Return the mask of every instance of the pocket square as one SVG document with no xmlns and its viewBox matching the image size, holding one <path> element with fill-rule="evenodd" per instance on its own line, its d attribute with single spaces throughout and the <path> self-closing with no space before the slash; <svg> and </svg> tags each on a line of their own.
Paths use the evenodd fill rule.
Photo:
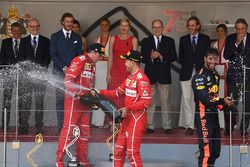
<svg viewBox="0 0 250 167">
<path fill-rule="evenodd" d="M 74 41 L 74 44 L 78 43 L 77 42 L 77 41 L 78 40 Z"/>
</svg>

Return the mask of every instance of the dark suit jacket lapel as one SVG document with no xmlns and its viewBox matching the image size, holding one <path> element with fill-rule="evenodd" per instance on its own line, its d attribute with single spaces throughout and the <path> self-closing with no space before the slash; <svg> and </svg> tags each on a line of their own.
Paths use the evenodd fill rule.
<svg viewBox="0 0 250 167">
<path fill-rule="evenodd" d="M 11 53 L 10 53 L 14 58 L 15 56 L 15 55 L 12 39 L 13 41 L 13 38 L 9 38 L 11 39 L 8 41 L 8 47 L 12 48 L 11 49 Z M 20 43 L 19 46 L 20 48 Z M 17 56 L 18 56 L 18 55 L 17 54 Z"/>
<path fill-rule="evenodd" d="M 69 42 L 72 43 L 75 41 L 75 35 L 72 31 L 70 37 Z"/>
<path fill-rule="evenodd" d="M 153 49 L 156 50 L 155 41 L 154 40 L 154 36 L 152 35 L 150 40 L 151 44 L 151 46 L 154 46 Z"/>
<path fill-rule="evenodd" d="M 201 44 L 202 40 L 202 36 L 200 34 L 199 32 L 198 37 L 196 49 L 196 53 L 197 52 L 197 48 L 199 48 Z"/>
<path fill-rule="evenodd" d="M 250 34 L 248 32 L 247 34 L 246 43 L 245 44 L 245 48 L 248 49 L 247 47 L 250 46 Z"/>
<path fill-rule="evenodd" d="M 28 37 L 27 45 L 29 49 L 30 47 L 30 53 L 32 56 L 33 58 L 34 56 L 34 51 L 35 53 L 32 43 L 33 42 L 30 34 Z"/>
<path fill-rule="evenodd" d="M 28 42 L 27 40 L 28 43 L 27 44 L 30 49 L 31 47 L 32 52 L 33 50 L 32 42 L 33 42 L 31 38 L 31 35 L 28 36 Z"/>
<path fill-rule="evenodd" d="M 72 31 L 71 33 L 70 40 L 69 38 L 70 43 L 72 43 L 73 44 L 76 40 L 78 35 L 79 34 L 77 34 Z M 79 42 L 81 41 L 76 41 L 78 42 Z"/>
<path fill-rule="evenodd" d="M 37 54 L 41 48 L 43 44 L 43 37 L 42 39 L 41 35 L 39 35 L 39 39 L 37 49 Z"/>
<path fill-rule="evenodd" d="M 190 35 L 189 33 L 186 37 L 187 41 L 187 44 L 188 46 L 191 50 L 192 52 L 192 47 Z"/>
<path fill-rule="evenodd" d="M 160 41 L 159 48 L 161 48 L 164 40 L 165 40 L 163 35 L 162 33 L 162 37 Z"/>
<path fill-rule="evenodd" d="M 61 39 L 65 39 L 65 36 L 62 29 L 60 32 L 60 37 Z"/>
</svg>

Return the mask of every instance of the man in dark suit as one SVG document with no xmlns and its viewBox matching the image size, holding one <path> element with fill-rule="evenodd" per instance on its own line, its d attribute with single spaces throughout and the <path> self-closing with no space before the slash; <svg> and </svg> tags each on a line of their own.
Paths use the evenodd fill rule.
<svg viewBox="0 0 250 167">
<path fill-rule="evenodd" d="M 64 97 L 65 93 L 60 89 L 64 88 L 64 76 L 66 71 L 65 71 L 70 64 L 71 60 L 75 57 L 79 55 L 83 52 L 82 45 L 81 37 L 77 34 L 72 31 L 73 19 L 74 21 L 73 15 L 70 13 L 65 13 L 62 15 L 61 22 L 62 26 L 63 24 L 63 29 L 53 34 L 52 33 L 51 39 L 50 52 L 53 63 L 54 68 L 53 69 L 53 73 L 58 80 L 59 84 L 60 83 L 56 89 L 56 105 L 58 122 L 58 130 L 60 131 L 62 127 L 63 123 L 64 107 Z"/>
<path fill-rule="evenodd" d="M 187 28 L 190 34 L 185 35 L 180 38 L 179 49 L 179 57 L 181 66 L 180 79 L 182 92 L 180 112 L 179 121 L 179 126 L 186 128 L 185 135 L 192 135 L 194 127 L 195 108 L 193 91 L 191 86 L 191 82 L 193 75 L 197 72 L 203 67 L 204 63 L 204 57 L 206 52 L 210 45 L 210 41 L 209 37 L 201 33 L 200 32 L 201 26 L 200 22 L 198 18 L 192 15 L 187 21 Z"/>
<path fill-rule="evenodd" d="M 143 63 L 145 63 L 145 73 L 150 80 L 151 86 L 151 91 L 153 99 L 152 98 L 152 103 L 147 112 L 147 133 L 154 133 L 154 123 L 153 118 L 156 105 L 156 92 L 158 91 L 160 94 L 160 98 L 162 117 L 162 123 L 164 130 L 165 128 L 165 133 L 172 133 L 172 124 L 170 104 L 170 95 L 171 73 L 170 64 L 177 59 L 175 44 L 173 39 L 169 37 L 163 35 L 163 24 L 161 20 L 157 19 L 152 22 L 152 27 L 153 35 L 149 37 L 142 40 L 141 51 L 143 58 Z"/>
<path fill-rule="evenodd" d="M 3 94 L 3 111 L 5 107 L 7 110 L 7 119 L 6 121 L 7 127 L 9 126 L 10 118 L 11 100 L 14 84 L 16 84 L 16 68 L 14 65 L 18 62 L 23 60 L 23 58 L 19 53 L 22 44 L 21 35 L 21 27 L 19 23 L 16 22 L 11 24 L 11 31 L 13 35 L 13 37 L 5 39 L 2 42 L 0 56 L 0 65 L 6 66 L 1 68 L 4 76 L 2 76 L 4 81 L 3 86 L 4 89 Z M 2 115 L 2 125 L 4 125 L 4 112 Z"/>
<path fill-rule="evenodd" d="M 248 25 L 245 19 L 240 18 L 235 22 L 235 27 L 236 33 L 232 34 L 227 37 L 226 42 L 224 54 L 225 59 L 229 60 L 228 67 L 227 77 L 227 81 L 228 91 L 227 89 L 228 96 L 232 96 L 235 101 L 236 105 L 231 108 L 233 119 L 234 120 L 231 124 L 233 130 L 234 125 L 237 123 L 235 118 L 238 110 L 238 102 L 242 99 L 244 82 L 244 70 L 243 66 L 250 67 L 250 35 L 247 31 Z M 248 129 L 250 118 L 250 92 L 249 94 L 250 88 L 250 69 L 246 69 L 245 92 L 245 114 L 244 114 L 241 122 L 240 131 L 241 135 L 249 135 Z M 230 125 L 229 118 L 229 114 L 225 113 L 225 121 L 226 123 L 225 130 L 229 132 Z"/>
<path fill-rule="evenodd" d="M 32 99 L 32 95 L 34 92 L 35 105 L 35 109 L 36 133 L 43 133 L 43 114 L 44 116 L 43 105 L 46 88 L 46 83 L 39 82 L 39 83 L 32 82 L 29 78 L 29 80 L 25 79 L 20 81 L 25 83 L 25 86 L 19 90 L 24 93 L 26 97 L 20 98 L 19 109 L 19 134 L 27 134 L 29 126 L 28 120 L 29 120 Z M 37 70 L 43 69 L 42 73 L 43 72 L 48 72 L 48 67 L 51 60 L 50 55 L 50 43 L 49 39 L 39 34 L 40 28 L 40 24 L 38 19 L 33 18 L 28 22 L 27 27 L 30 34 L 23 39 L 23 46 L 20 54 L 24 55 L 26 60 L 30 61 L 44 68 L 38 69 L 32 66 L 30 70 L 28 67 L 28 72 L 37 72 Z"/>
<path fill-rule="evenodd" d="M 0 51 L 1 49 L 2 43 L 2 39 L 0 39 Z"/>
</svg>

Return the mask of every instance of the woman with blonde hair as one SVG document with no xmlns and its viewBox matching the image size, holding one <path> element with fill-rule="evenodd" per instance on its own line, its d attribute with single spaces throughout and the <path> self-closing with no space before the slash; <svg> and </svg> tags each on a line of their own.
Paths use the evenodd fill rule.
<svg viewBox="0 0 250 167">
<path fill-rule="evenodd" d="M 128 34 L 131 27 L 130 21 L 126 18 L 124 18 L 120 20 L 120 24 L 119 28 L 120 30 L 120 34 L 112 36 L 110 42 L 110 47 L 109 51 L 110 51 L 108 59 L 107 79 L 108 89 L 112 90 L 117 88 L 127 77 L 128 76 L 128 72 L 127 72 L 124 64 L 125 62 L 126 61 L 120 58 L 121 55 L 125 55 L 128 51 L 133 50 L 137 50 L 138 43 L 137 38 L 132 35 Z M 114 102 L 118 107 L 119 108 L 124 107 L 124 100 L 125 99 L 122 98 L 118 99 L 112 99 Z"/>
</svg>

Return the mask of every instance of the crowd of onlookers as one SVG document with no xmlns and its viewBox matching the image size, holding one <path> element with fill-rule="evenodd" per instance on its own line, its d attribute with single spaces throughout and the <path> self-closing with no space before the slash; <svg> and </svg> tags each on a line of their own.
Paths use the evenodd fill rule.
<svg viewBox="0 0 250 167">
<path fill-rule="evenodd" d="M 152 35 L 141 40 L 141 51 L 142 61 L 145 65 L 144 71 L 150 81 L 152 97 L 152 103 L 147 112 L 147 133 L 154 133 L 155 123 L 154 115 L 156 108 L 156 95 L 159 94 L 159 98 L 162 124 L 166 134 L 172 134 L 172 112 L 170 99 L 171 71 L 171 64 L 179 58 L 179 63 L 181 64 L 180 77 L 180 82 L 182 94 L 181 98 L 179 120 L 179 126 L 186 129 L 185 135 L 192 135 L 194 130 L 195 111 L 194 96 L 191 84 L 192 77 L 204 66 L 204 57 L 208 48 L 212 46 L 218 50 L 219 54 L 219 60 L 217 64 L 216 69 L 220 76 L 220 97 L 227 95 L 231 97 L 236 101 L 233 107 L 224 107 L 224 116 L 220 114 L 220 120 L 225 119 L 224 134 L 227 135 L 230 133 L 230 124 L 232 127 L 232 131 L 237 123 L 238 107 L 238 103 L 240 102 L 244 84 L 243 75 L 243 65 L 249 67 L 250 59 L 250 37 L 247 31 L 248 25 L 244 18 L 239 18 L 235 23 L 235 29 L 236 33 L 228 35 L 228 30 L 225 24 L 219 24 L 216 28 L 218 38 L 212 42 L 209 37 L 201 32 L 201 23 L 197 16 L 192 16 L 187 21 L 186 25 L 189 33 L 180 38 L 178 57 L 176 51 L 175 40 L 163 34 L 163 22 L 158 19 L 152 20 Z M 52 73 L 57 79 L 62 80 L 61 87 L 64 87 L 64 77 L 68 67 L 73 58 L 87 51 L 88 46 L 86 37 L 80 36 L 80 23 L 69 13 L 64 13 L 60 21 L 62 25 L 62 29 L 57 32 L 52 34 L 50 40 L 40 34 L 40 27 L 39 20 L 35 18 L 31 18 L 27 23 L 28 36 L 21 38 L 21 26 L 16 22 L 11 24 L 11 32 L 13 36 L 2 41 L 0 56 L 0 65 L 11 65 L 18 63 L 18 62 L 28 60 L 47 68 L 52 60 L 53 64 L 53 68 Z M 97 80 L 106 86 L 101 88 L 116 89 L 128 75 L 124 63 L 119 57 L 131 50 L 138 50 L 138 41 L 136 37 L 130 34 L 131 22 L 125 18 L 120 20 L 119 33 L 115 35 L 110 35 L 110 21 L 106 18 L 100 21 L 100 28 L 101 34 L 94 39 L 92 43 L 101 43 L 105 48 L 106 58 L 103 58 L 104 66 L 97 67 L 97 72 L 104 71 L 106 76 L 104 80 Z M 19 98 L 19 134 L 28 134 L 29 130 L 29 119 L 33 92 L 34 93 L 35 103 L 35 124 L 37 133 L 44 133 L 43 126 L 43 103 L 45 95 L 46 83 L 36 83 L 30 82 L 21 78 L 19 84 L 19 89 L 18 93 L 20 97 L 25 96 L 25 98 Z M 6 124 L 9 128 L 10 118 L 11 98 L 16 79 L 4 79 L 3 88 L 3 110 L 7 108 L 7 117 Z M 65 93 L 56 87 L 56 97 L 57 125 L 59 132 L 63 125 L 63 117 Z M 248 103 L 248 92 L 245 95 L 245 108 L 246 114 L 244 120 L 240 120 L 240 133 L 248 134 L 250 103 Z M 98 114 L 93 117 L 102 121 L 104 126 L 109 123 L 109 119 L 105 119 L 105 115 Z M 113 99 L 114 103 L 120 108 L 124 106 L 124 98 Z M 232 111 L 233 115 L 232 122 L 229 122 L 229 111 Z M 247 91 L 250 87 L 247 76 L 245 88 Z M 4 112 L 2 115 L 2 128 L 4 124 Z M 6 69 L 6 67 L 2 66 L 1 69 Z"/>
</svg>

